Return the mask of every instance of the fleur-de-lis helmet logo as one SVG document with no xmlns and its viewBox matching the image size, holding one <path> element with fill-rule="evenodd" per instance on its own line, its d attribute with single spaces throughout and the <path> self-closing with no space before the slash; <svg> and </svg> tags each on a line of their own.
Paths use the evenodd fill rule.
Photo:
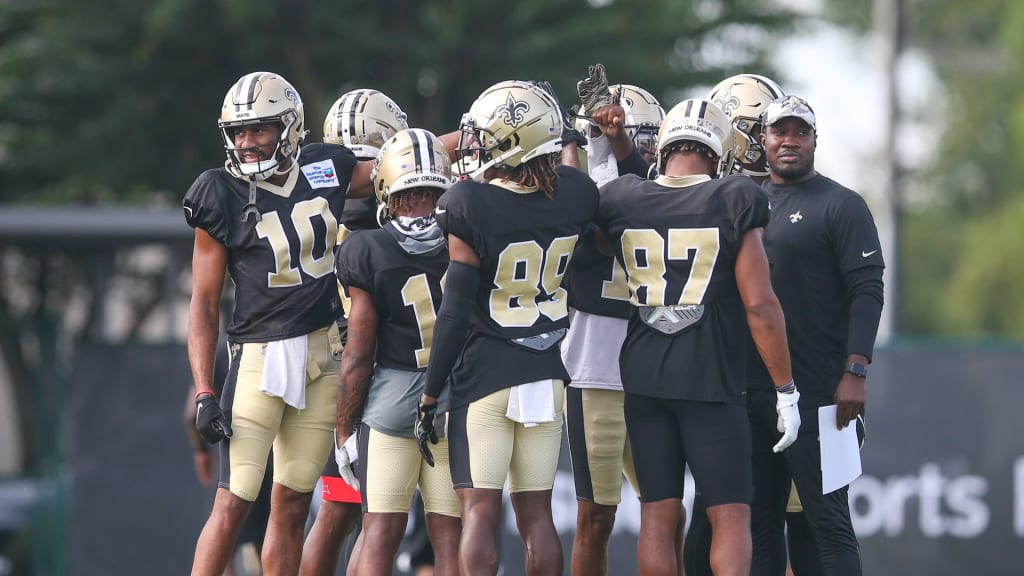
<svg viewBox="0 0 1024 576">
<path fill-rule="evenodd" d="M 742 104 L 739 98 L 730 92 L 721 96 L 713 102 L 720 107 L 725 113 L 731 117 L 732 113 L 738 109 Z"/>
<path fill-rule="evenodd" d="M 498 106 L 495 111 L 495 114 L 502 117 L 504 123 L 514 128 L 518 128 L 519 124 L 525 119 L 525 113 L 530 110 L 530 106 L 528 102 L 524 101 L 517 101 L 511 92 L 509 92 L 505 104 Z"/>
</svg>

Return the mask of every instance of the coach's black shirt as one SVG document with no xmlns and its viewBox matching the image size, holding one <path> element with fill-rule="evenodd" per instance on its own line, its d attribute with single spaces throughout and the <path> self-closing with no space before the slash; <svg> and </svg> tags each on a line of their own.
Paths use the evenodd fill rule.
<svg viewBox="0 0 1024 576">
<path fill-rule="evenodd" d="M 884 265 L 877 231 L 871 213 L 862 197 L 825 176 L 817 175 L 812 179 L 793 185 L 764 184 L 764 188 L 771 207 L 771 216 L 765 231 L 764 242 L 771 269 L 772 285 L 784 311 L 794 379 L 807 405 L 829 403 L 841 378 L 848 353 L 859 353 L 871 356 L 871 350 L 847 350 L 851 293 L 850 274 L 869 266 L 880 283 Z M 752 385 L 767 386 L 772 383 L 760 358 L 753 355 Z"/>
</svg>

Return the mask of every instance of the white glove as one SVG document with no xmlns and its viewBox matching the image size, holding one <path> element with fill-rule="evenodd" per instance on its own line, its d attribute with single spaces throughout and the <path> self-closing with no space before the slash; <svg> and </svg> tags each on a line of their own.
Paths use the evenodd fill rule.
<svg viewBox="0 0 1024 576">
<path fill-rule="evenodd" d="M 782 438 L 773 447 L 773 452 L 778 453 L 789 447 L 797 438 L 799 428 L 801 423 L 801 419 L 798 406 L 800 395 L 795 388 L 792 392 L 785 393 L 777 392 L 777 405 L 776 407 L 778 415 L 777 428 L 779 432 L 783 433 Z"/>
<path fill-rule="evenodd" d="M 340 476 L 348 485 L 356 490 L 360 490 L 360 483 L 353 470 L 352 465 L 358 461 L 358 447 L 357 434 L 351 434 L 347 440 L 342 446 L 338 446 L 337 441 L 337 435 L 335 432 L 335 459 L 339 469 Z"/>
</svg>

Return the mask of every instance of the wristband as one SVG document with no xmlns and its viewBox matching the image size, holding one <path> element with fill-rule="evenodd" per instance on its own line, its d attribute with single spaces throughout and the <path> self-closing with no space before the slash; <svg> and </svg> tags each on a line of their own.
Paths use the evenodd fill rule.
<svg viewBox="0 0 1024 576">
<path fill-rule="evenodd" d="M 795 382 L 792 378 L 789 382 L 779 387 L 776 387 L 775 389 L 777 393 L 791 393 L 796 389 Z"/>
</svg>

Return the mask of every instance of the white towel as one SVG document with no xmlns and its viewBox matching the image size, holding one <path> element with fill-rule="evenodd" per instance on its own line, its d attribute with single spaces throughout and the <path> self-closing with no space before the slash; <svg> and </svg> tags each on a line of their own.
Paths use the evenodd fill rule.
<svg viewBox="0 0 1024 576">
<path fill-rule="evenodd" d="M 599 187 L 618 177 L 617 161 L 612 151 L 610 143 L 606 136 L 602 135 L 595 138 L 588 138 L 587 156 L 589 173 L 590 177 Z"/>
<path fill-rule="evenodd" d="M 270 396 L 282 398 L 286 404 L 300 410 L 306 408 L 305 396 L 307 365 L 307 334 L 295 337 L 267 343 L 264 355 L 264 365 L 260 388 L 261 392 Z"/>
<path fill-rule="evenodd" d="M 559 416 L 555 409 L 554 400 L 554 381 L 549 379 L 523 384 L 511 388 L 506 415 L 509 419 L 522 423 L 527 427 L 535 426 L 539 423 L 555 421 Z"/>
</svg>

